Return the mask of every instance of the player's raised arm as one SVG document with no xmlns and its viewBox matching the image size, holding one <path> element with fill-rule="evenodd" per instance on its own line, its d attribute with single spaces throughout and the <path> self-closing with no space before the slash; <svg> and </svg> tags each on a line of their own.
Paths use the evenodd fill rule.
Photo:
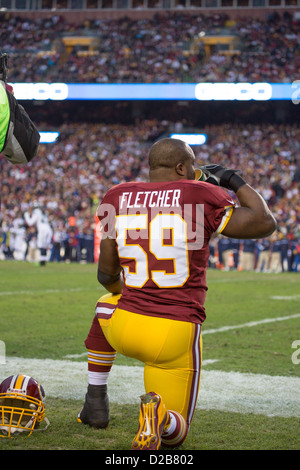
<svg viewBox="0 0 300 470">
<path fill-rule="evenodd" d="M 267 237 L 275 231 L 277 224 L 275 219 L 264 200 L 257 191 L 247 184 L 241 176 L 234 170 L 227 169 L 219 165 L 212 164 L 201 168 L 205 174 L 207 182 L 227 188 L 235 192 L 241 206 L 234 208 L 231 216 L 226 226 L 222 232 L 223 235 L 233 238 L 247 239 Z"/>
</svg>

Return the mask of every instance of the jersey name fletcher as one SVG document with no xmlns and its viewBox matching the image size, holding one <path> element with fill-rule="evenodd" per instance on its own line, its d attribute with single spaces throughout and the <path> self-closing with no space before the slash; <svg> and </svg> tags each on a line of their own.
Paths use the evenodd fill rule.
<svg viewBox="0 0 300 470">
<path fill-rule="evenodd" d="M 181 189 L 171 189 L 169 190 L 150 191 L 128 192 L 123 192 L 120 196 L 120 210 L 125 209 L 136 209 L 150 207 L 150 208 L 165 207 L 180 207 L 180 203 Z"/>
</svg>

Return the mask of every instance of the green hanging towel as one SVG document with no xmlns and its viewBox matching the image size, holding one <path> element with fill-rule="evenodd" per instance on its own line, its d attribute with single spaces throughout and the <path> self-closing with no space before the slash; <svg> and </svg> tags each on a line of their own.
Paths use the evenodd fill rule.
<svg viewBox="0 0 300 470">
<path fill-rule="evenodd" d="M 21 163 L 28 163 L 37 153 L 40 139 L 40 135 L 36 127 L 31 120 L 23 107 L 18 103 L 13 94 L 8 91 L 4 82 L 0 80 L 0 130 L 1 134 L 0 139 L 0 150 L 8 161 L 14 164 Z"/>
<path fill-rule="evenodd" d="M 0 118 L 1 116 L 0 123 L 0 153 L 2 152 L 6 139 L 10 118 L 10 112 L 9 103 L 6 91 L 4 87 L 0 86 Z M 3 81 L 1 84 L 2 85 Z"/>
</svg>

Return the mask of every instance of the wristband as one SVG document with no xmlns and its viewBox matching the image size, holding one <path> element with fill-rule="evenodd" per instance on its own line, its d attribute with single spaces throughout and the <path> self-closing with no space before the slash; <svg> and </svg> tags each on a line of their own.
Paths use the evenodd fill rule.
<svg viewBox="0 0 300 470">
<path fill-rule="evenodd" d="M 107 285 L 108 286 L 113 284 L 119 280 L 120 278 L 120 273 L 114 276 L 104 273 L 98 269 L 98 277 L 97 275 L 98 281 L 99 283 L 105 286 Z"/>
<path fill-rule="evenodd" d="M 245 180 L 239 175 L 236 173 L 234 173 L 229 179 L 228 184 L 229 188 L 233 190 L 236 193 L 242 186 L 246 184 Z"/>
</svg>

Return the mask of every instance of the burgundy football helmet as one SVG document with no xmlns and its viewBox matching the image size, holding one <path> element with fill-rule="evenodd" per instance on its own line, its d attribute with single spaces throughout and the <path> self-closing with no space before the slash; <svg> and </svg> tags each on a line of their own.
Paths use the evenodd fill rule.
<svg viewBox="0 0 300 470">
<path fill-rule="evenodd" d="M 47 427 L 50 423 L 45 416 L 45 393 L 43 387 L 32 377 L 20 374 L 7 377 L 0 385 L 0 437 L 11 437 L 25 433 L 28 437 L 35 430 L 44 419 Z"/>
</svg>

